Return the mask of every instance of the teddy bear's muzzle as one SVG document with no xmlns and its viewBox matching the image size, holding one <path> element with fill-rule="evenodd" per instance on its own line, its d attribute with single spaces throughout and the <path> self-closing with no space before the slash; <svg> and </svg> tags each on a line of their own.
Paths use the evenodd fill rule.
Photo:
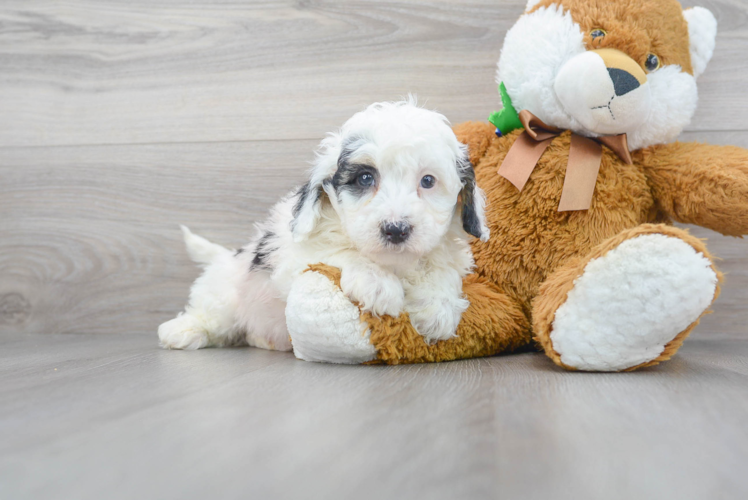
<svg viewBox="0 0 748 500">
<path fill-rule="evenodd" d="M 557 75 L 554 84 L 554 90 L 565 111 L 590 133 L 603 135 L 630 133 L 636 130 L 648 118 L 651 97 L 650 90 L 645 72 L 631 57 L 615 49 L 600 49 L 587 51 L 574 57 L 562 66 Z"/>
</svg>

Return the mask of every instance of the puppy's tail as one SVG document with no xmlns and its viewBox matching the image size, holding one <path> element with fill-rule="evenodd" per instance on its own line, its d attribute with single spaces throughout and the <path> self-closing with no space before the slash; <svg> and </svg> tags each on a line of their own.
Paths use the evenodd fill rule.
<svg viewBox="0 0 748 500">
<path fill-rule="evenodd" d="M 193 261 L 199 264 L 207 265 L 211 263 L 221 255 L 229 253 L 231 251 L 220 245 L 211 242 L 204 238 L 193 234 L 185 225 L 180 225 L 183 235 L 188 254 Z"/>
</svg>

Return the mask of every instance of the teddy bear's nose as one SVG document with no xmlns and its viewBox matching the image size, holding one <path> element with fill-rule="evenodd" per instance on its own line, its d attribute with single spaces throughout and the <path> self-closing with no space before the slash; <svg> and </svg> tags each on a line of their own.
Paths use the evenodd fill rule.
<svg viewBox="0 0 748 500">
<path fill-rule="evenodd" d="M 640 86 L 639 81 L 633 75 L 626 71 L 618 68 L 607 68 L 608 72 L 613 83 L 616 96 L 622 96 L 634 90 Z"/>
<path fill-rule="evenodd" d="M 631 92 L 644 85 L 647 81 L 646 74 L 639 64 L 626 54 L 616 49 L 608 48 L 604 48 L 589 51 L 600 57 L 605 67 L 614 86 L 614 91 L 616 96 L 622 96 Z"/>
</svg>

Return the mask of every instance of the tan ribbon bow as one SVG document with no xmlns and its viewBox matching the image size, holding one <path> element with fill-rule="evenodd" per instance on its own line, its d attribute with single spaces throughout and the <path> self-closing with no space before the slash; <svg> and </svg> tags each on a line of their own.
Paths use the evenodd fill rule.
<svg viewBox="0 0 748 500">
<path fill-rule="evenodd" d="M 567 169 L 558 211 L 589 210 L 602 157 L 602 143 L 613 151 L 627 164 L 633 164 L 628 148 L 626 134 L 593 138 L 585 137 L 572 133 Z M 547 125 L 526 109 L 519 112 L 519 118 L 525 129 L 511 147 L 497 172 L 512 183 L 518 190 L 522 190 L 543 153 L 551 143 L 554 138 L 561 134 L 563 130 Z"/>
</svg>

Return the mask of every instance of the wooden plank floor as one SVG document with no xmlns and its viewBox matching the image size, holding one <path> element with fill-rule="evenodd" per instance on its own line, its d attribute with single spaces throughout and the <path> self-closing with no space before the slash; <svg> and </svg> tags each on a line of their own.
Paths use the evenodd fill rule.
<svg viewBox="0 0 748 500">
<path fill-rule="evenodd" d="M 529 354 L 435 365 L 403 367 L 346 367 L 304 363 L 287 354 L 244 349 L 167 352 L 155 348 L 155 327 L 181 309 L 197 271 L 185 256 L 177 225 L 184 222 L 201 235 L 230 246 L 242 245 L 272 202 L 302 180 L 318 140 L 367 104 L 415 92 L 427 106 L 444 112 L 453 122 L 485 119 L 499 104 L 493 74 L 504 34 L 523 10 L 524 0 L 297 1 L 173 0 L 10 0 L 0 3 L 0 498 L 343 498 L 748 498 L 748 242 L 690 228 L 707 242 L 728 277 L 720 299 L 674 361 L 636 374 L 575 374 L 558 371 L 543 355 Z M 747 146 L 748 6 L 744 0 L 690 0 L 683 5 L 705 5 L 717 15 L 720 29 L 714 59 L 699 81 L 700 109 L 681 139 Z"/>
<path fill-rule="evenodd" d="M 152 499 L 247 498 L 434 498 L 735 499 L 747 497 L 748 446 L 748 342 L 744 340 L 691 340 L 668 366 L 630 374 L 592 374 L 564 372 L 536 353 L 429 365 L 370 367 L 315 364 L 297 360 L 290 354 L 251 349 L 213 349 L 191 352 L 157 350 L 150 335 L 32 335 L 9 338 L 0 353 L 0 498 Z"/>
</svg>

